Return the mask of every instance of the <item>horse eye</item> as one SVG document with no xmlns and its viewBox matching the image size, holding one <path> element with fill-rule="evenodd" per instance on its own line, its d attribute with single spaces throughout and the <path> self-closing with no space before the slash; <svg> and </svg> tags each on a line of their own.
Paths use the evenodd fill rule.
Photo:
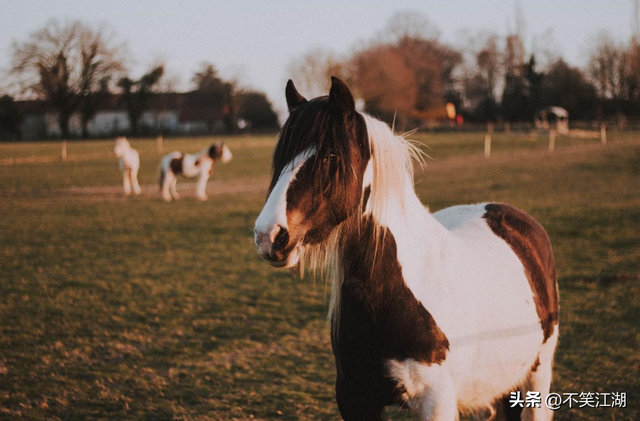
<svg viewBox="0 0 640 421">
<path fill-rule="evenodd" d="M 323 160 L 326 162 L 334 162 L 338 160 L 338 155 L 334 153 L 331 153 L 328 157 Z"/>
</svg>

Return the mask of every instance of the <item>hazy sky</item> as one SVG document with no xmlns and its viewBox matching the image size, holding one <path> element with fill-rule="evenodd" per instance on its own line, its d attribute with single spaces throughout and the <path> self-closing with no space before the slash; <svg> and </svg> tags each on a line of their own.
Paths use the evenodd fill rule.
<svg viewBox="0 0 640 421">
<path fill-rule="evenodd" d="M 0 0 L 0 69 L 6 70 L 10 66 L 12 40 L 25 40 L 30 33 L 40 28 L 50 19 L 80 19 L 90 24 L 106 24 L 114 31 L 117 41 L 126 42 L 134 71 L 138 73 L 159 60 L 165 61 L 170 75 L 180 80 L 180 88 L 187 89 L 193 73 L 203 61 L 213 62 L 224 77 L 239 76 L 241 84 L 265 91 L 279 110 L 284 108 L 284 87 L 289 63 L 314 47 L 330 48 L 339 53 L 348 53 L 360 41 L 369 39 L 379 31 L 394 12 L 400 10 L 417 10 L 427 16 L 440 30 L 442 40 L 459 47 L 466 38 L 461 33 L 466 30 L 472 34 L 488 30 L 504 36 L 513 25 L 515 14 L 515 1 L 481 0 L 422 1 L 412 0 L 332 1 L 275 0 L 225 1 L 183 0 L 176 1 L 128 0 L 84 1 L 34 0 Z M 562 54 L 570 64 L 585 65 L 589 44 L 599 32 L 607 29 L 615 39 L 626 41 L 633 31 L 633 0 L 537 0 L 519 2 L 526 22 L 526 46 L 529 50 L 535 42 L 539 48 L 550 41 L 541 35 L 553 31 L 553 48 Z"/>
</svg>

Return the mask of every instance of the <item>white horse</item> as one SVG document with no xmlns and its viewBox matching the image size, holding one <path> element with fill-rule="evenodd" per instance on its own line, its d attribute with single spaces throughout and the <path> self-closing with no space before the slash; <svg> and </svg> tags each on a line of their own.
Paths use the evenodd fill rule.
<svg viewBox="0 0 640 421">
<path fill-rule="evenodd" d="M 187 178 L 193 178 L 198 177 L 198 180 L 196 189 L 197 197 L 202 200 L 207 200 L 206 189 L 207 182 L 214 169 L 215 162 L 219 160 L 223 163 L 228 163 L 233 157 L 231 152 L 227 146 L 221 143 L 217 143 L 195 154 L 183 154 L 180 152 L 173 152 L 163 157 L 161 161 L 159 173 L 159 182 L 162 198 L 166 201 L 176 200 L 180 198 L 176 188 L 177 176 L 181 175 Z"/>
<path fill-rule="evenodd" d="M 132 148 L 125 136 L 121 136 L 116 139 L 116 144 L 114 148 L 114 154 L 121 159 L 119 159 L 120 169 L 123 174 L 123 186 L 125 195 L 129 196 L 133 190 L 134 195 L 139 195 L 141 192 L 137 177 L 140 165 L 140 160 L 138 152 L 133 148 Z"/>
<path fill-rule="evenodd" d="M 554 413 L 545 406 L 552 378 L 552 363 L 558 337 L 558 297 L 554 259 L 549 238 L 540 224 L 523 211 L 505 204 L 491 203 L 451 207 L 432 214 L 420 201 L 413 187 L 413 158 L 419 152 L 401 136 L 396 136 L 387 124 L 356 111 L 352 95 L 344 83 L 333 77 L 329 96 L 308 101 L 288 82 L 286 94 L 290 115 L 283 128 L 273 156 L 273 174 L 267 201 L 255 224 L 255 239 L 260 256 L 276 267 L 292 267 L 298 264 L 327 275 L 333 284 L 329 313 L 332 321 L 332 345 L 337 366 L 336 399 L 344 420 L 382 420 L 385 405 L 395 404 L 414 409 L 422 420 L 456 421 L 461 413 L 486 413 L 510 419 L 550 420 Z M 525 399 L 531 391 L 541 399 L 530 407 L 513 407 L 508 402 L 512 392 Z"/>
</svg>

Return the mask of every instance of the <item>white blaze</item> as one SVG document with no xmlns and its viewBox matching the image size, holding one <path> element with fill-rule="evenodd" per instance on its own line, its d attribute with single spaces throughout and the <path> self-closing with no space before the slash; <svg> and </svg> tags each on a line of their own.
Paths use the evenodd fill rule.
<svg viewBox="0 0 640 421">
<path fill-rule="evenodd" d="M 310 148 L 297 156 L 283 169 L 276 184 L 272 190 L 264 207 L 255 224 L 256 239 L 261 235 L 268 234 L 272 244 L 279 230 L 278 227 L 288 228 L 287 224 L 286 207 L 287 209 L 286 195 L 289 187 L 298 172 L 307 159 L 315 153 L 315 148 Z"/>
</svg>

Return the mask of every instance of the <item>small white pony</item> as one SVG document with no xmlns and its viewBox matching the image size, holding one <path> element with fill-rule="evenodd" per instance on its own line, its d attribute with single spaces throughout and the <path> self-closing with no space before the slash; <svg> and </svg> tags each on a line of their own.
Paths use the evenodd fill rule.
<svg viewBox="0 0 640 421">
<path fill-rule="evenodd" d="M 123 174 L 123 186 L 125 195 L 128 196 L 132 193 L 132 188 L 135 195 L 139 195 L 141 191 L 138 181 L 137 175 L 140 167 L 140 160 L 138 151 L 131 147 L 125 136 L 121 136 L 116 139 L 116 144 L 114 150 L 115 155 L 119 157 L 120 169 Z"/>
<path fill-rule="evenodd" d="M 173 152 L 163 157 L 160 166 L 159 182 L 162 198 L 166 201 L 176 200 L 180 198 L 176 188 L 177 176 L 181 175 L 187 178 L 199 177 L 196 189 L 197 197 L 201 200 L 207 200 L 206 189 L 207 181 L 212 173 L 216 161 L 220 160 L 223 163 L 228 163 L 232 158 L 232 153 L 226 145 L 219 142 L 195 154 L 183 154 L 180 152 Z"/>
</svg>

